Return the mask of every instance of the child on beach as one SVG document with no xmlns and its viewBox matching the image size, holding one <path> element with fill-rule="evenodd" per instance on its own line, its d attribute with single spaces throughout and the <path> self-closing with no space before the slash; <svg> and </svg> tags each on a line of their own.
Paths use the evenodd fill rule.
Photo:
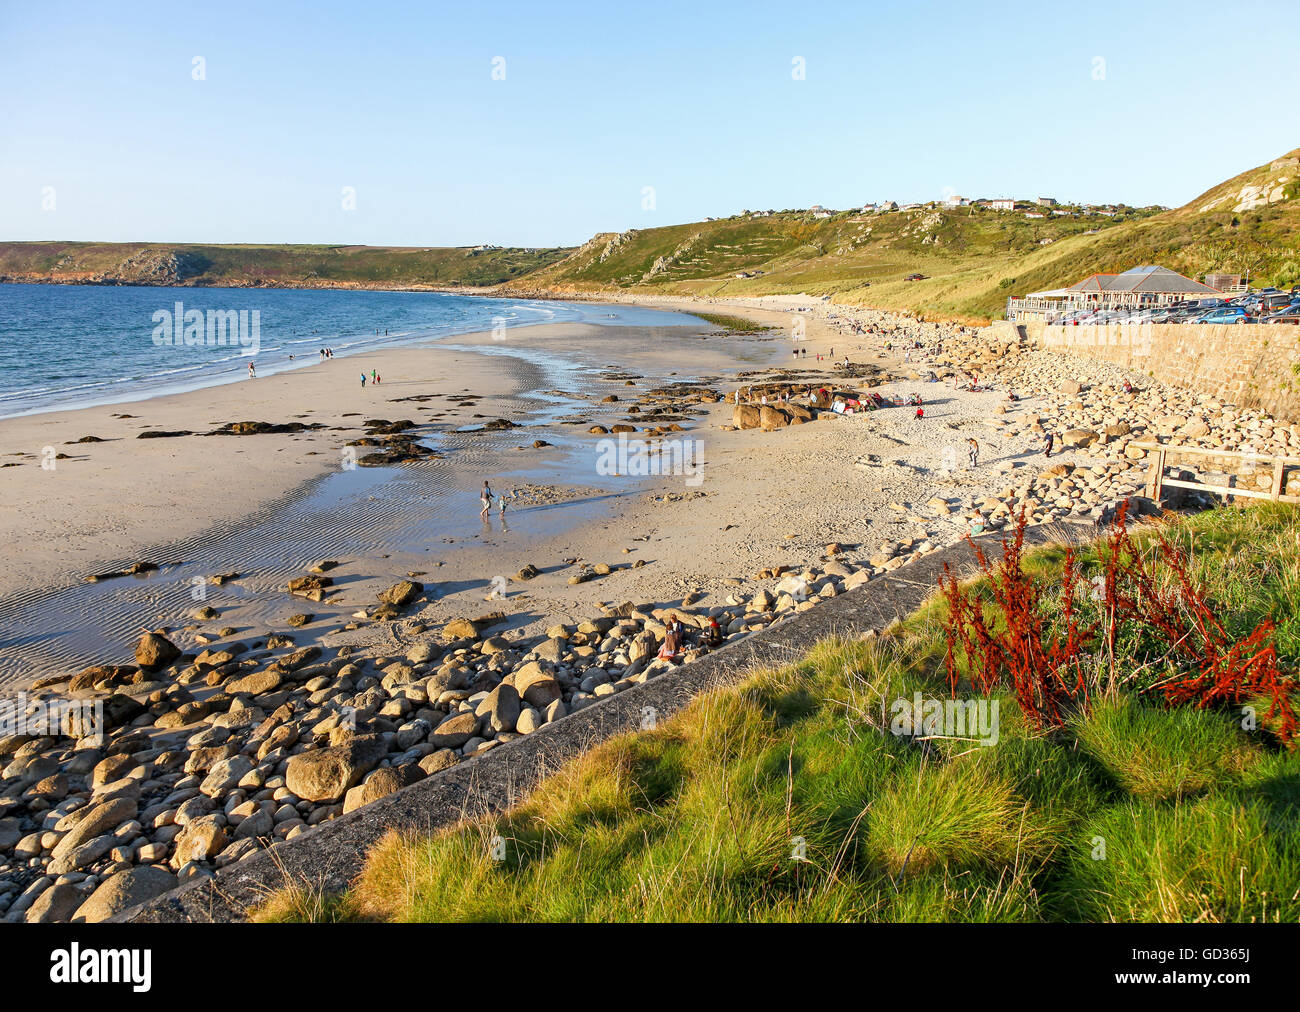
<svg viewBox="0 0 1300 1012">
<path fill-rule="evenodd" d="M 250 379 L 255 378 L 255 368 L 254 364 L 251 360 L 248 364 L 248 373 Z"/>
<path fill-rule="evenodd" d="M 976 468 L 978 465 L 979 445 L 976 439 L 968 438 L 969 449 L 968 453 L 971 468 Z"/>
<path fill-rule="evenodd" d="M 367 378 L 364 372 L 360 374 L 361 387 L 364 389 L 366 385 Z"/>
<path fill-rule="evenodd" d="M 709 625 L 705 633 L 705 643 L 709 646 L 717 646 L 721 644 L 722 640 L 722 631 L 716 617 L 710 617 L 709 621 Z"/>
<path fill-rule="evenodd" d="M 1044 433 L 1045 457 L 1050 458 L 1053 447 L 1054 439 L 1054 435 L 1051 431 Z"/>
<path fill-rule="evenodd" d="M 671 615 L 666 626 L 664 642 L 658 654 L 658 659 L 673 660 L 678 656 L 681 650 L 681 633 L 682 627 L 675 615 Z"/>
<path fill-rule="evenodd" d="M 923 419 L 924 415 L 924 407 L 918 407 L 915 414 L 915 419 L 919 420 Z"/>
</svg>

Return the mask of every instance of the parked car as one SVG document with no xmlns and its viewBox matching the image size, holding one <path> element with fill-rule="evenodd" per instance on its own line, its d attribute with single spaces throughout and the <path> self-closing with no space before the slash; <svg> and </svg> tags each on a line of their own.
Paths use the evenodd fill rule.
<svg viewBox="0 0 1300 1012">
<path fill-rule="evenodd" d="M 914 273 L 905 277 L 904 280 L 909 282 L 923 280 L 927 279 L 927 276 L 920 273 Z"/>
<path fill-rule="evenodd" d="M 1247 324 L 1255 322 L 1250 313 L 1243 307 L 1235 307 L 1226 306 L 1217 308 L 1186 321 L 1195 324 Z"/>
<path fill-rule="evenodd" d="M 1292 295 L 1281 292 L 1264 294 L 1258 302 L 1258 315 L 1264 315 L 1292 304 Z"/>
<path fill-rule="evenodd" d="M 1181 301 L 1172 304 L 1171 309 L 1182 311 L 1194 311 L 1198 310 L 1203 312 L 1213 308 L 1221 307 L 1227 304 L 1227 300 L 1216 297 Z"/>
<path fill-rule="evenodd" d="M 1296 302 L 1265 316 L 1260 318 L 1258 322 L 1268 324 L 1295 324 L 1300 323 L 1300 302 Z"/>
</svg>

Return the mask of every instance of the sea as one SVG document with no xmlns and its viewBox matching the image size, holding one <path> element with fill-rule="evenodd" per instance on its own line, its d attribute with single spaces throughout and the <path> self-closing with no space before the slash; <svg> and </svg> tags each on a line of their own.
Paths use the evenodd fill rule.
<svg viewBox="0 0 1300 1012">
<path fill-rule="evenodd" d="M 595 477 L 591 439 L 561 420 L 574 414 L 612 423 L 622 419 L 615 404 L 608 419 L 597 414 L 602 406 L 563 391 L 589 391 L 614 384 L 602 364 L 513 342 L 457 344 L 457 335 L 549 323 L 594 323 L 604 326 L 707 327 L 703 320 L 684 314 L 617 305 L 379 291 L 0 285 L 0 417 L 118 403 L 244 380 L 251 360 L 261 376 L 314 364 L 326 346 L 338 357 L 361 357 L 378 347 L 429 345 L 465 353 L 501 356 L 513 390 L 502 409 L 528 426 L 526 442 L 543 435 L 551 446 L 544 466 L 513 450 L 522 440 L 517 432 L 484 432 L 475 427 L 425 432 L 420 439 L 439 456 L 415 465 L 331 470 L 245 516 L 219 520 L 200 536 L 154 546 L 139 556 L 161 567 L 145 576 L 92 583 L 31 577 L 31 587 L 0 601 L 0 689 L 21 686 L 47 673 L 74 671 L 93 663 L 130 659 L 130 646 L 141 627 L 182 626 L 194 605 L 190 591 L 214 572 L 237 571 L 245 577 L 212 591 L 224 619 L 244 628 L 277 626 L 297 604 L 282 591 L 286 580 L 321 558 L 356 558 L 361 572 L 420 567 L 430 551 L 504 543 L 529 546 L 584 522 L 636 489 L 641 479 L 625 476 Z M 512 509 L 508 517 L 478 518 L 478 483 L 486 475 L 501 489 L 528 483 L 602 487 L 602 492 L 559 504 Z M 206 326 L 209 309 L 236 323 L 257 311 L 256 345 L 191 343 L 173 325 L 197 310 Z M 342 622 L 354 607 L 317 606 L 322 622 Z M 104 560 L 95 570 L 121 570 L 135 559 Z"/>
<path fill-rule="evenodd" d="M 549 323 L 577 322 L 645 326 L 699 325 L 701 321 L 688 315 L 636 307 L 421 292 L 0 284 L 0 417 L 125 402 L 247 379 L 250 361 L 259 377 L 319 362 L 321 348 L 331 348 L 335 357 L 353 356 L 384 347 L 426 343 L 469 333 Z"/>
</svg>

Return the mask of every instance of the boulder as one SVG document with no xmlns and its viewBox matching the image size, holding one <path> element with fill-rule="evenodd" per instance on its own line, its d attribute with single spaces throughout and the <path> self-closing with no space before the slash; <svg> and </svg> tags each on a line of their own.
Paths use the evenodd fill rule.
<svg viewBox="0 0 1300 1012">
<path fill-rule="evenodd" d="M 419 781 L 426 775 L 422 768 L 414 764 L 397 767 L 386 767 L 376 770 L 361 784 L 350 789 L 346 794 L 343 809 L 345 814 Z"/>
<path fill-rule="evenodd" d="M 449 642 L 462 639 L 477 639 L 478 631 L 476 625 L 472 620 L 464 618 L 456 618 L 445 624 L 442 630 L 443 639 Z"/>
<path fill-rule="evenodd" d="M 180 868 L 191 861 L 200 861 L 209 860 L 217 855 L 228 843 L 225 827 L 219 821 L 219 816 L 214 813 L 194 819 L 187 823 L 175 839 L 175 849 L 170 862 L 174 868 Z"/>
<path fill-rule="evenodd" d="M 333 585 L 333 580 L 328 577 L 314 574 L 291 579 L 287 585 L 287 590 L 291 594 L 319 602 L 325 599 L 325 589 Z"/>
<path fill-rule="evenodd" d="M 80 810 L 76 822 L 57 843 L 51 856 L 58 859 L 70 854 L 84 843 L 110 832 L 118 826 L 135 818 L 138 812 L 137 802 L 129 797 L 118 797 Z"/>
<path fill-rule="evenodd" d="M 761 423 L 761 415 L 758 408 L 748 404 L 737 404 L 733 411 L 733 425 L 739 429 L 749 429 L 758 428 Z"/>
<path fill-rule="evenodd" d="M 116 873 L 102 882 L 89 897 L 84 900 L 72 916 L 73 922 L 99 923 L 107 920 L 121 912 L 176 888 L 179 883 L 175 876 L 161 867 L 145 865 Z"/>
<path fill-rule="evenodd" d="M 240 694 L 257 695 L 272 692 L 281 685 L 281 675 L 273 669 L 252 673 L 230 681 L 224 687 L 224 691 L 232 695 Z"/>
<path fill-rule="evenodd" d="M 495 688 L 483 699 L 478 708 L 478 715 L 486 718 L 496 732 L 514 731 L 521 707 L 519 694 L 513 685 L 502 683 Z"/>
<path fill-rule="evenodd" d="M 427 776 L 456 765 L 460 757 L 449 748 L 443 748 L 426 756 L 419 761 L 418 766 L 424 771 Z"/>
<path fill-rule="evenodd" d="M 531 706 L 543 709 L 553 700 L 561 698 L 562 690 L 556 679 L 535 662 L 522 666 L 514 675 L 514 687 L 519 696 Z"/>
<path fill-rule="evenodd" d="M 533 650 L 538 658 L 554 663 L 559 663 L 564 654 L 566 644 L 565 640 L 555 637 L 549 637 Z"/>
<path fill-rule="evenodd" d="M 243 755 L 235 755 L 216 762 L 200 785 L 200 792 L 209 797 L 217 798 L 231 790 L 255 767 L 252 760 Z"/>
<path fill-rule="evenodd" d="M 437 659 L 441 652 L 441 648 L 427 640 L 414 644 L 407 652 L 406 657 L 407 661 L 413 664 L 427 663 Z"/>
<path fill-rule="evenodd" d="M 473 712 L 461 712 L 451 716 L 436 727 L 428 737 L 429 744 L 441 749 L 451 749 L 460 748 L 476 733 L 478 726 L 478 718 Z"/>
<path fill-rule="evenodd" d="M 379 601 L 398 607 L 405 607 L 417 599 L 424 589 L 423 584 L 410 580 L 401 580 L 378 595 Z"/>
<path fill-rule="evenodd" d="M 135 648 L 136 663 L 143 668 L 156 669 L 164 667 L 172 663 L 181 656 L 181 650 L 163 635 L 152 631 L 143 635 L 137 642 Z"/>
<path fill-rule="evenodd" d="M 358 735 L 344 744 L 302 753 L 290 758 L 286 773 L 286 787 L 300 799 L 317 802 L 331 802 L 340 800 L 346 792 L 379 764 L 387 750 L 383 739 L 376 735 Z"/>
<path fill-rule="evenodd" d="M 271 813 L 259 808 L 258 810 L 241 821 L 234 832 L 234 839 L 238 841 L 247 839 L 270 838 L 274 829 L 274 819 Z"/>
<path fill-rule="evenodd" d="M 82 905 L 85 895 L 72 884 L 55 884 L 44 891 L 27 911 L 24 918 L 27 923 L 47 923 L 68 922 Z"/>
</svg>

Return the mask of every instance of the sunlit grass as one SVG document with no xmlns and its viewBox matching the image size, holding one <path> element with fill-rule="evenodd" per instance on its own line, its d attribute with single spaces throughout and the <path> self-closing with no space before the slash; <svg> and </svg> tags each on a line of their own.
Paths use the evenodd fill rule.
<svg viewBox="0 0 1300 1012">
<path fill-rule="evenodd" d="M 390 834 L 370 854 L 364 871 L 344 897 L 322 897 L 301 886 L 277 895 L 255 913 L 260 919 L 434 921 L 798 921 L 1296 920 L 1300 914 L 1300 760 L 1233 711 L 1170 709 L 1133 689 L 1098 694 L 1058 732 L 1035 731 L 1006 692 L 996 694 L 1001 716 L 996 745 L 943 737 L 924 741 L 889 733 L 895 700 L 947 696 L 939 602 L 932 600 L 888 636 L 867 642 L 825 641 L 798 663 L 704 695 L 654 730 L 617 736 L 566 765 L 511 811 L 429 835 Z M 1212 511 L 1168 531 L 1195 552 L 1195 570 L 1223 607 L 1224 624 L 1243 633 L 1266 611 L 1277 623 L 1283 667 L 1296 667 L 1295 509 L 1271 506 Z M 1058 551 L 1032 555 L 1029 567 L 1048 581 L 1060 570 Z M 1116 660 L 1129 668 L 1144 663 L 1134 652 Z"/>
</svg>

